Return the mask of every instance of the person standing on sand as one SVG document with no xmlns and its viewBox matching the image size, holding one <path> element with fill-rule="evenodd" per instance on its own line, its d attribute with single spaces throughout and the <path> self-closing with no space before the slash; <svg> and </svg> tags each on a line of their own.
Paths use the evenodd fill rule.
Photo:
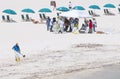
<svg viewBox="0 0 120 79">
<path fill-rule="evenodd" d="M 56 2 L 54 0 L 53 9 L 54 11 L 56 8 Z"/>
<path fill-rule="evenodd" d="M 59 28 L 58 33 L 63 33 L 64 31 L 64 22 L 62 17 L 61 16 L 58 22 Z"/>
<path fill-rule="evenodd" d="M 53 12 L 56 8 L 56 1 L 50 1 L 50 6 L 54 7 L 53 8 Z"/>
<path fill-rule="evenodd" d="M 68 6 L 70 11 L 72 8 L 72 4 L 70 0 L 69 2 L 69 5 Z"/>
<path fill-rule="evenodd" d="M 95 18 L 94 17 L 92 21 L 93 23 L 93 31 L 96 32 L 97 23 Z"/>
<path fill-rule="evenodd" d="M 89 29 L 88 33 L 92 33 L 93 24 L 91 19 L 90 21 L 89 19 L 89 25 L 88 23 Z"/>
<path fill-rule="evenodd" d="M 18 63 L 20 60 L 20 56 L 21 54 L 24 58 L 26 56 L 22 54 L 19 46 L 17 42 L 12 48 L 14 50 L 15 54 L 15 59 Z"/>
<path fill-rule="evenodd" d="M 50 24 L 51 20 L 49 16 L 48 16 L 46 20 L 47 30 L 48 32 L 50 28 Z"/>
</svg>

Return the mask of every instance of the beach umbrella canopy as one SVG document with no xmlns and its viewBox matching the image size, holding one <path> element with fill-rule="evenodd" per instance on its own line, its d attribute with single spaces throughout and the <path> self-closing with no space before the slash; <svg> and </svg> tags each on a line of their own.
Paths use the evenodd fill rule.
<svg viewBox="0 0 120 79">
<path fill-rule="evenodd" d="M 111 8 L 117 8 L 112 4 L 106 4 L 102 7 Z"/>
<path fill-rule="evenodd" d="M 23 9 L 22 12 L 31 13 L 35 13 L 34 10 L 33 10 L 29 8 L 25 8 L 27 9 Z"/>
<path fill-rule="evenodd" d="M 49 8 L 43 8 L 38 11 L 39 12 L 45 12 L 49 13 L 52 12 Z"/>
<path fill-rule="evenodd" d="M 100 7 L 97 5 L 90 5 L 89 8 L 92 9 L 98 9 L 99 11 Z"/>
<path fill-rule="evenodd" d="M 3 10 L 2 12 L 7 14 L 16 15 L 17 14 L 14 10 L 8 9 Z"/>
<path fill-rule="evenodd" d="M 85 8 L 81 6 L 74 6 L 73 9 L 76 10 L 85 10 Z"/>
<path fill-rule="evenodd" d="M 66 7 L 59 7 L 55 10 L 61 11 L 65 11 L 63 12 L 68 11 L 70 10 Z"/>
</svg>

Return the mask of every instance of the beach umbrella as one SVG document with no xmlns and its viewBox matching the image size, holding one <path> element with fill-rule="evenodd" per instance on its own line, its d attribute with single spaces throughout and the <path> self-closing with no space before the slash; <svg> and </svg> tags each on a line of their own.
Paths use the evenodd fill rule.
<svg viewBox="0 0 120 79">
<path fill-rule="evenodd" d="M 92 9 L 98 9 L 99 11 L 100 7 L 97 5 L 90 5 L 89 8 Z"/>
<path fill-rule="evenodd" d="M 89 14 L 93 15 L 93 16 L 100 16 L 99 14 L 96 14 L 95 10 L 100 10 L 100 7 L 98 5 L 90 5 L 89 8 L 92 9 L 92 10 L 89 10 Z M 94 10 L 92 11 L 92 10 Z M 94 11 L 94 12 L 93 12 Z M 98 12 L 97 12 L 98 13 Z"/>
<path fill-rule="evenodd" d="M 22 9 L 21 12 L 27 13 L 25 16 L 26 17 L 26 21 L 31 21 L 31 17 L 29 15 L 30 13 L 33 14 L 36 13 L 34 12 L 35 11 L 29 8 Z M 24 15 L 23 15 L 24 16 Z M 22 18 L 23 18 L 23 17 Z"/>
<path fill-rule="evenodd" d="M 76 10 L 85 10 L 85 8 L 81 6 L 74 6 L 73 9 Z"/>
<path fill-rule="evenodd" d="M 17 14 L 14 10 L 8 9 L 3 10 L 2 12 L 7 14 L 16 15 Z"/>
<path fill-rule="evenodd" d="M 43 8 L 38 11 L 39 12 L 44 12 L 48 13 L 53 12 L 48 8 Z"/>
<path fill-rule="evenodd" d="M 102 7 L 111 8 L 117 8 L 112 4 L 106 4 Z"/>
<path fill-rule="evenodd" d="M 68 11 L 70 10 L 66 7 L 59 7 L 55 10 L 61 11 L 65 11 L 63 12 Z"/>
<path fill-rule="evenodd" d="M 22 12 L 29 13 L 35 13 L 34 10 L 33 10 L 29 8 L 25 8 L 27 9 L 23 9 Z"/>
</svg>

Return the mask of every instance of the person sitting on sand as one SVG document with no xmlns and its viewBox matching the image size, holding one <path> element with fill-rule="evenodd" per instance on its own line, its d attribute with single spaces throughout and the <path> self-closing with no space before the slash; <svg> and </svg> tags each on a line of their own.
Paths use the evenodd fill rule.
<svg viewBox="0 0 120 79">
<path fill-rule="evenodd" d="M 34 24 L 38 24 L 39 22 L 40 21 L 35 21 L 35 19 L 31 19 L 31 20 Z"/>
</svg>

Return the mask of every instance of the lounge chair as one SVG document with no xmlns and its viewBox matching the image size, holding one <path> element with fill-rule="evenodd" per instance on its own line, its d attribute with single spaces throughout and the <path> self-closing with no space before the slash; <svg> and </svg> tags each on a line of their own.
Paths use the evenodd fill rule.
<svg viewBox="0 0 120 79">
<path fill-rule="evenodd" d="M 30 21 L 29 15 L 27 13 L 26 16 L 26 21 Z"/>
<path fill-rule="evenodd" d="M 23 14 L 21 15 L 22 21 L 25 21 L 25 18 Z"/>
<path fill-rule="evenodd" d="M 43 15 L 43 19 L 46 20 L 46 17 L 44 13 Z"/>
<path fill-rule="evenodd" d="M 109 12 L 108 9 L 106 9 L 106 12 L 109 16 Z"/>
<path fill-rule="evenodd" d="M 42 19 L 43 18 L 41 14 L 39 14 L 40 19 Z"/>
<path fill-rule="evenodd" d="M 115 15 L 115 14 L 111 12 L 107 9 L 106 8 L 107 15 Z"/>
<path fill-rule="evenodd" d="M 107 9 L 104 9 L 104 14 L 107 15 L 115 15 L 115 14 L 111 12 Z"/>
<path fill-rule="evenodd" d="M 97 14 L 91 10 L 88 11 L 90 15 L 95 16 L 101 16 Z"/>
<path fill-rule="evenodd" d="M 43 21 L 43 19 L 42 14 L 39 14 L 41 24 Z"/>
<path fill-rule="evenodd" d="M 88 11 L 89 15 L 91 15 L 91 11 L 89 9 Z"/>
<path fill-rule="evenodd" d="M 10 22 L 10 17 L 11 16 L 7 15 L 7 22 Z"/>
<path fill-rule="evenodd" d="M 93 15 L 94 14 L 92 10 L 91 11 L 91 15 Z"/>
<path fill-rule="evenodd" d="M 2 20 L 5 21 L 5 17 L 6 16 L 2 15 Z"/>
<path fill-rule="evenodd" d="M 105 8 L 104 10 L 104 14 L 107 15 L 108 14 Z"/>
</svg>

